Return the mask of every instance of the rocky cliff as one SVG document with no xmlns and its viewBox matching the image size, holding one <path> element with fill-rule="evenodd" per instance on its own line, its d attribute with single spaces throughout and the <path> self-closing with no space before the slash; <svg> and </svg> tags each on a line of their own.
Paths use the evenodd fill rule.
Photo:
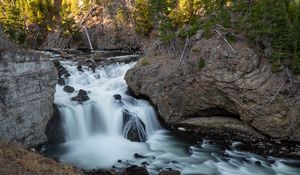
<svg viewBox="0 0 300 175">
<path fill-rule="evenodd" d="M 46 125 L 52 114 L 52 105 L 54 96 L 55 86 L 57 79 L 57 72 L 52 62 L 51 62 L 42 54 L 21 49 L 7 41 L 0 34 L 0 124 L 0 138 L 20 142 L 27 146 L 31 146 L 39 144 L 47 140 L 45 134 L 44 135 Z"/>
<path fill-rule="evenodd" d="M 246 135 L 261 137 L 267 137 L 290 140 L 300 140 L 300 75 L 292 75 L 288 68 L 284 67 L 281 72 L 274 73 L 263 55 L 248 46 L 246 41 L 241 40 L 229 45 L 222 38 L 217 35 L 209 39 L 202 38 L 203 32 L 199 31 L 197 35 L 188 40 L 186 47 L 186 52 L 182 54 L 184 46 L 184 40 L 178 41 L 176 50 L 172 51 L 168 49 L 161 43 L 157 42 L 150 46 L 142 60 L 132 69 L 127 72 L 126 77 L 126 81 L 135 94 L 149 97 L 158 110 L 159 114 L 169 125 L 180 126 L 192 126 L 198 128 L 204 128 L 221 133 L 229 132 L 240 133 L 246 133 Z"/>
</svg>

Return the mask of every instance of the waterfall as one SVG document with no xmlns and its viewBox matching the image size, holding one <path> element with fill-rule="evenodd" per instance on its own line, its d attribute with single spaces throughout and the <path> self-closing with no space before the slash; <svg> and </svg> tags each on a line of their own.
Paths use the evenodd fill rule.
<svg viewBox="0 0 300 175">
<path fill-rule="evenodd" d="M 79 71 L 74 62 L 69 61 L 61 62 L 68 71 L 70 76 L 66 78 L 66 83 L 76 90 L 71 93 L 65 92 L 63 86 L 56 86 L 55 100 L 62 122 L 66 142 L 49 147 L 45 152 L 49 155 L 56 158 L 61 162 L 66 164 L 70 164 L 86 170 L 121 168 L 133 164 L 141 166 L 146 166 L 150 174 L 158 174 L 160 170 L 165 169 L 179 170 L 183 174 L 231 175 L 237 174 L 250 175 L 256 174 L 261 175 L 268 175 L 272 174 L 283 175 L 299 175 L 300 169 L 294 165 L 299 165 L 300 161 L 261 156 L 246 152 L 239 151 L 233 148 L 236 143 L 232 145 L 230 150 L 225 150 L 220 146 L 212 144 L 208 141 L 193 145 L 183 142 L 178 139 L 170 132 L 162 128 L 157 119 L 154 108 L 147 101 L 137 99 L 127 94 L 127 87 L 124 77 L 127 70 L 134 66 L 135 63 L 123 64 L 117 63 L 100 67 L 93 71 L 84 66 Z M 77 97 L 79 92 L 83 97 Z M 75 101 L 80 98 L 83 101 Z"/>
</svg>

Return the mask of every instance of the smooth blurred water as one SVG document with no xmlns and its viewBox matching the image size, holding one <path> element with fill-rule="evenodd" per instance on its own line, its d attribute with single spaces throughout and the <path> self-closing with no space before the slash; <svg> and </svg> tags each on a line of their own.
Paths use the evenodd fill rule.
<svg viewBox="0 0 300 175">
<path fill-rule="evenodd" d="M 67 142 L 63 144 L 56 145 L 47 150 L 46 153 L 57 158 L 63 163 L 73 165 L 86 170 L 120 168 L 125 167 L 130 164 L 142 166 L 146 166 L 150 174 L 157 174 L 163 169 L 168 169 L 179 170 L 182 174 L 197 175 L 300 175 L 300 168 L 296 166 L 300 164 L 300 160 L 287 160 L 261 156 L 247 152 L 236 151 L 233 144 L 230 150 L 226 150 L 220 146 L 212 144 L 207 141 L 194 145 L 189 144 L 179 140 L 170 132 L 161 127 L 157 119 L 153 107 L 146 101 L 136 99 L 126 94 L 127 87 L 124 77 L 127 70 L 134 66 L 135 63 L 125 64 L 114 64 L 99 68 L 94 73 L 86 67 L 83 67 L 83 72 L 77 70 L 75 63 L 66 61 L 62 63 L 72 76 L 67 78 L 67 84 L 75 88 L 77 90 L 70 94 L 63 91 L 63 86 L 56 85 L 55 103 L 58 107 L 61 118 L 62 116 L 65 135 Z M 142 135 L 144 134 L 146 138 L 146 142 L 134 142 L 125 138 L 128 131 L 128 126 L 124 126 L 123 116 L 124 110 L 128 111 L 134 117 L 141 120 L 146 128 L 144 132 L 141 124 L 137 125 Z M 82 104 L 71 100 L 72 97 L 76 96 L 80 89 L 87 91 L 90 99 Z M 117 94 L 121 95 L 121 101 L 113 97 Z M 136 153 L 140 154 L 139 158 L 134 158 Z"/>
</svg>

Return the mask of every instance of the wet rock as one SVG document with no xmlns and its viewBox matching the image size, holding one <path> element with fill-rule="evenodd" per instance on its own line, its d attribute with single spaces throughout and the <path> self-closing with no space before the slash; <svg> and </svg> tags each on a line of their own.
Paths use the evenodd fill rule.
<svg viewBox="0 0 300 175">
<path fill-rule="evenodd" d="M 126 91 L 125 92 L 125 93 L 130 96 L 134 96 L 134 95 L 133 91 L 129 88 L 128 87 Z"/>
<path fill-rule="evenodd" d="M 115 98 L 113 99 L 117 100 L 121 100 L 122 98 L 120 94 L 116 94 L 112 96 Z"/>
<path fill-rule="evenodd" d="M 145 165 L 149 165 L 149 163 L 147 162 L 142 162 L 141 164 L 145 166 Z"/>
<path fill-rule="evenodd" d="M 68 93 L 72 93 L 76 90 L 71 86 L 67 85 L 62 89 L 66 92 Z"/>
<path fill-rule="evenodd" d="M 77 68 L 78 71 L 84 72 L 83 69 L 84 68 L 80 65 L 78 65 Z"/>
<path fill-rule="evenodd" d="M 63 136 L 65 135 L 64 132 L 62 121 L 59 115 L 58 109 L 56 105 L 53 105 L 53 107 L 54 109 L 52 118 L 51 118 L 46 127 L 46 132 L 45 132 L 48 139 L 48 142 L 51 144 L 56 144 L 65 143 L 66 141 L 65 137 Z"/>
<path fill-rule="evenodd" d="M 59 66 L 60 65 L 60 61 L 58 60 L 53 60 L 52 62 L 54 63 L 55 67 Z"/>
<path fill-rule="evenodd" d="M 58 74 L 59 77 L 63 77 L 64 75 L 69 74 L 69 73 L 66 68 L 61 65 L 59 65 L 55 68 L 57 68 Z"/>
<path fill-rule="evenodd" d="M 93 73 L 97 72 L 96 71 L 97 66 L 93 64 L 92 64 L 88 66 L 90 67 L 88 68 L 92 69 Z"/>
<path fill-rule="evenodd" d="M 59 78 L 58 81 L 58 85 L 62 86 L 66 85 L 64 78 Z"/>
<path fill-rule="evenodd" d="M 80 89 L 76 97 L 71 98 L 72 101 L 76 101 L 80 103 L 82 103 L 88 100 L 89 100 L 89 98 L 86 91 L 81 89 Z"/>
<path fill-rule="evenodd" d="M 255 161 L 255 164 L 259 166 L 261 166 L 262 162 L 261 164 L 261 161 Z"/>
<path fill-rule="evenodd" d="M 181 172 L 176 170 L 164 170 L 160 172 L 159 175 L 181 175 Z"/>
<path fill-rule="evenodd" d="M 137 142 L 145 142 L 147 137 L 146 134 L 146 130 L 145 125 L 140 118 L 139 118 L 133 114 L 126 110 L 124 110 L 123 113 L 123 133 L 124 137 L 132 141 Z"/>
<path fill-rule="evenodd" d="M 145 158 L 145 156 L 143 156 L 137 153 L 135 153 L 134 156 L 134 158 L 138 159 L 141 158 Z"/>
<path fill-rule="evenodd" d="M 132 165 L 134 166 L 131 166 L 125 169 L 125 170 L 123 174 L 124 175 L 148 175 L 148 172 L 146 168 L 137 166 L 136 165 Z"/>
</svg>

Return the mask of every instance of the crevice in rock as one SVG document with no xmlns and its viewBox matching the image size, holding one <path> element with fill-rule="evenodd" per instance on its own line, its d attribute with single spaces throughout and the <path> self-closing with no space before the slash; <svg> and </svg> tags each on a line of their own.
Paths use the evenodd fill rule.
<svg viewBox="0 0 300 175">
<path fill-rule="evenodd" d="M 216 107 L 212 108 L 210 108 L 203 110 L 202 110 L 198 113 L 200 114 L 195 116 L 198 117 L 200 117 L 198 116 L 204 117 L 221 116 L 228 117 L 228 118 L 232 118 L 236 119 L 241 120 L 239 115 L 222 108 Z"/>
<path fill-rule="evenodd" d="M 137 99 L 142 99 L 148 101 L 153 108 L 154 108 L 155 112 L 155 113 L 160 124 L 162 126 L 167 129 L 171 129 L 172 127 L 168 124 L 166 122 L 159 113 L 158 110 L 158 109 L 157 105 L 155 105 L 149 96 L 142 94 L 135 94 L 133 90 L 129 87 L 128 86 L 126 93 L 126 94 L 131 96 Z"/>
<path fill-rule="evenodd" d="M 51 144 L 57 144 L 66 142 L 66 140 L 64 132 L 62 120 L 59 114 L 59 113 L 57 105 L 53 104 L 53 115 L 52 117 L 49 121 L 46 127 L 46 131 L 45 132 L 48 139 L 48 142 Z"/>
</svg>

